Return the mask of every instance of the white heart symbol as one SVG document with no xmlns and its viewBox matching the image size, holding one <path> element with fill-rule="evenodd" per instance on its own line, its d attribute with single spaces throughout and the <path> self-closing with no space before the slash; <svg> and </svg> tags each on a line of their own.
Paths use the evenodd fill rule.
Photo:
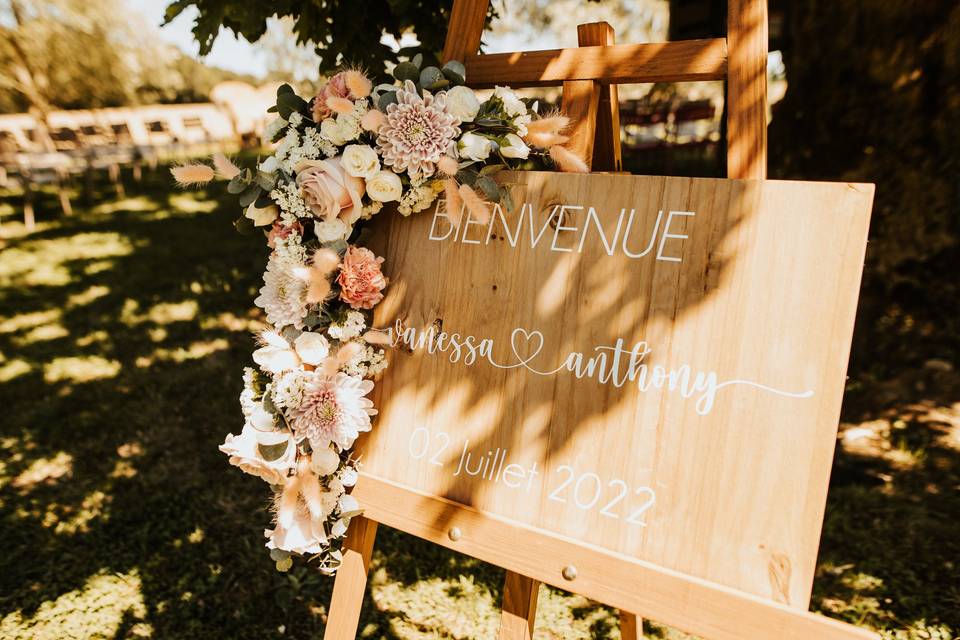
<svg viewBox="0 0 960 640">
<path fill-rule="evenodd" d="M 533 361 L 543 348 L 544 344 L 543 334 L 539 331 L 528 331 L 523 328 L 515 328 L 511 335 L 511 346 L 515 356 L 518 360 L 517 365 L 524 366 Z M 525 358 L 519 352 L 525 343 L 530 351 L 530 355 Z M 518 341 L 518 336 L 523 336 L 523 342 Z"/>
</svg>

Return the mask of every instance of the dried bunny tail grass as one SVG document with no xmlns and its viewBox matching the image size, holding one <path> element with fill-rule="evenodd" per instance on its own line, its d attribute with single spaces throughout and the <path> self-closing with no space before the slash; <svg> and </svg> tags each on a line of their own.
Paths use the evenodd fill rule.
<svg viewBox="0 0 960 640">
<path fill-rule="evenodd" d="M 324 373 L 328 375 L 334 375 L 342 365 L 347 363 L 360 354 L 363 347 L 359 342 L 346 342 L 341 345 L 336 354 L 326 359 L 323 364 Z"/>
<path fill-rule="evenodd" d="M 275 500 L 275 507 L 277 515 L 277 522 L 285 528 L 291 528 L 295 518 L 298 506 L 300 490 L 300 479 L 298 475 L 287 479 L 280 494 Z"/>
<path fill-rule="evenodd" d="M 344 81 L 351 95 L 358 99 L 368 97 L 372 89 L 372 82 L 363 72 L 357 69 L 351 69 L 344 72 Z"/>
<path fill-rule="evenodd" d="M 550 148 L 549 152 L 551 157 L 563 172 L 580 173 L 589 173 L 589 168 L 583 160 L 575 154 L 562 146 L 557 145 Z"/>
<path fill-rule="evenodd" d="M 340 258 L 338 253 L 330 248 L 323 247 L 314 252 L 312 259 L 312 264 L 315 269 L 324 273 L 325 275 L 330 273 L 338 267 L 340 263 Z"/>
<path fill-rule="evenodd" d="M 336 96 L 329 96 L 326 100 L 326 105 L 332 111 L 339 114 L 344 114 L 352 112 L 354 109 L 354 103 L 348 99 Z"/>
<path fill-rule="evenodd" d="M 327 299 L 331 292 L 330 274 L 339 266 L 340 260 L 339 255 L 330 248 L 320 248 L 313 254 L 312 263 L 308 271 L 308 286 L 306 300 L 309 304 L 316 304 L 321 303 Z"/>
<path fill-rule="evenodd" d="M 569 137 L 561 134 L 550 132 L 532 132 L 528 131 L 527 135 L 522 139 L 530 145 L 546 149 L 558 145 L 564 144 L 569 141 Z"/>
<path fill-rule="evenodd" d="M 364 130 L 376 133 L 386 121 L 386 116 L 380 111 L 376 109 L 371 109 L 362 116 L 360 123 Z"/>
<path fill-rule="evenodd" d="M 309 469 L 309 461 L 305 459 L 299 468 L 297 473 L 300 496 L 301 495 L 308 510 L 313 517 L 318 518 L 324 516 L 323 500 L 322 495 L 323 491 L 318 476 Z"/>
<path fill-rule="evenodd" d="M 240 174 L 241 170 L 227 157 L 221 153 L 215 153 L 212 158 L 216 175 L 222 179 L 230 180 Z"/>
<path fill-rule="evenodd" d="M 453 178 L 448 178 L 443 181 L 448 220 L 455 227 L 459 227 L 462 218 L 463 200 L 459 193 L 457 181 Z"/>
<path fill-rule="evenodd" d="M 482 198 L 469 186 L 464 184 L 459 187 L 458 193 L 467 209 L 479 223 L 484 224 L 488 223 L 490 218 L 490 214 L 487 202 Z"/>
<path fill-rule="evenodd" d="M 170 169 L 172 176 L 179 186 L 186 188 L 187 187 L 205 184 L 213 180 L 215 176 L 214 169 L 205 164 L 200 163 L 177 165 Z"/>
<path fill-rule="evenodd" d="M 532 121 L 526 125 L 528 133 L 551 133 L 556 134 L 568 127 L 570 123 L 570 119 L 566 116 L 556 113 L 557 114 L 548 115 Z"/>
<path fill-rule="evenodd" d="M 373 345 L 380 345 L 384 346 L 392 344 L 393 340 L 392 333 L 392 328 L 386 329 L 372 329 L 363 334 L 362 338 L 367 343 Z"/>
<path fill-rule="evenodd" d="M 448 176 L 455 176 L 459 168 L 459 164 L 454 157 L 444 155 L 437 162 L 437 168 L 444 174 Z"/>
</svg>

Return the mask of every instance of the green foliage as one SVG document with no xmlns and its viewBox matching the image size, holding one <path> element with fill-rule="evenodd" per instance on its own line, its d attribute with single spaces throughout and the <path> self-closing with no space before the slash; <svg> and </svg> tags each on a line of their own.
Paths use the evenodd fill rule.
<svg viewBox="0 0 960 640">
<path fill-rule="evenodd" d="M 384 61 L 395 62 L 421 54 L 428 58 L 436 58 L 442 49 L 446 34 L 452 0 L 365 0 L 361 3 L 351 0 L 331 0 L 327 2 L 304 2 L 300 0 L 280 0 L 272 2 L 251 2 L 247 0 L 176 0 L 167 9 L 166 20 L 171 21 L 189 7 L 195 7 L 199 12 L 192 31 L 200 44 L 201 55 L 209 52 L 222 25 L 252 42 L 261 38 L 267 31 L 267 19 L 271 17 L 292 17 L 295 21 L 293 29 L 300 44 L 313 43 L 319 58 L 319 68 L 322 73 L 330 73 L 343 64 L 358 64 L 381 79 L 385 73 Z M 382 33 L 391 36 L 399 42 L 403 34 L 413 30 L 421 45 L 403 49 L 399 53 L 379 41 Z M 488 20 L 496 14 L 492 6 L 488 13 Z"/>
<path fill-rule="evenodd" d="M 955 269 L 960 260 L 960 44 L 960 5 L 954 0 L 853 2 L 846 0 L 815 0 L 790 4 L 789 37 L 785 58 L 789 88 L 783 101 L 776 106 L 770 132 L 770 161 L 772 177 L 876 182 L 877 189 L 852 368 L 856 374 L 869 365 L 873 371 L 914 366 L 932 357 L 960 361 L 960 317 L 956 302 L 960 293 Z M 881 362 L 869 355 L 879 350 L 888 354 Z"/>
</svg>

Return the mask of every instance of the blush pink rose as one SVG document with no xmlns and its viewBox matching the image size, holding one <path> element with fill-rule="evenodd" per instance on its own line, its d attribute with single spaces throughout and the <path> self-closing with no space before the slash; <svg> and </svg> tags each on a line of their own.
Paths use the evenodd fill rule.
<svg viewBox="0 0 960 640">
<path fill-rule="evenodd" d="M 342 72 L 335 75 L 322 87 L 313 101 L 312 108 L 313 121 L 319 124 L 324 119 L 331 115 L 332 111 L 327 104 L 328 97 L 351 98 L 350 93 L 345 78 L 345 74 Z"/>
<path fill-rule="evenodd" d="M 303 161 L 296 166 L 296 181 L 302 197 L 314 215 L 328 221 L 338 218 L 348 225 L 352 225 L 360 218 L 362 211 L 361 199 L 366 191 L 363 179 L 351 176 L 345 172 L 339 156 L 327 160 Z"/>
<path fill-rule="evenodd" d="M 341 288 L 340 299 L 355 309 L 371 309 L 384 298 L 382 291 L 387 285 L 388 281 L 382 273 L 380 264 L 385 260 L 368 249 L 351 245 L 344 255 L 337 281 Z"/>
</svg>

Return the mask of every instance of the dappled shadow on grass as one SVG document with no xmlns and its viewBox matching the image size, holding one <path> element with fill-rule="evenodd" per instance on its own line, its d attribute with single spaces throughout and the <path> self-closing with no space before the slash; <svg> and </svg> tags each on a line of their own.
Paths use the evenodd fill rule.
<svg viewBox="0 0 960 640">
<path fill-rule="evenodd" d="M 267 489 L 227 466 L 217 447 L 227 432 L 239 430 L 240 368 L 248 362 L 255 317 L 248 312 L 266 258 L 262 240 L 235 234 L 227 204 L 207 213 L 207 194 L 188 195 L 170 189 L 162 172 L 136 197 L 151 204 L 136 211 L 83 212 L 32 234 L 8 239 L 0 258 L 0 403 L 4 408 L 0 437 L 2 447 L 0 529 L 5 544 L 0 559 L 0 637 L 139 637 L 272 637 L 284 630 L 301 637 L 320 631 L 323 617 L 312 603 L 325 601 L 331 585 L 310 567 L 278 575 L 262 546 Z M 107 611 L 101 601 L 127 597 L 112 589 L 88 602 L 99 575 L 136 576 L 138 598 Z M 219 192 L 208 195 L 229 203 Z"/>
<path fill-rule="evenodd" d="M 910 369 L 881 383 L 874 381 L 848 394 L 826 513 L 813 606 L 826 613 L 885 631 L 888 637 L 905 638 L 951 637 L 960 627 L 960 539 L 956 522 L 960 521 L 960 375 L 953 371 L 930 368 Z"/>
</svg>

